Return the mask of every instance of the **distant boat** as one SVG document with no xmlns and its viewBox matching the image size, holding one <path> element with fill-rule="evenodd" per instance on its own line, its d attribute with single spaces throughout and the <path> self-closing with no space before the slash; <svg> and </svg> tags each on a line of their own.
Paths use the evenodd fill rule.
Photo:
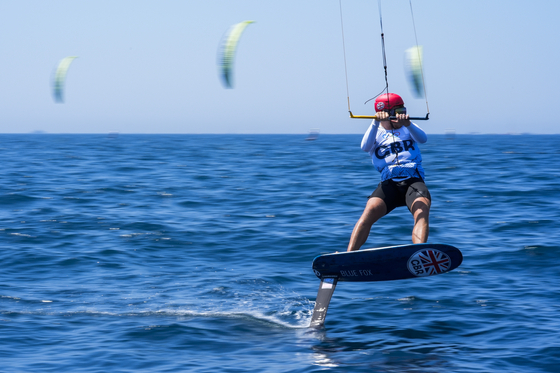
<svg viewBox="0 0 560 373">
<path fill-rule="evenodd" d="M 316 140 L 318 138 L 319 134 L 319 129 L 311 129 L 308 136 L 305 140 L 307 141 Z"/>
<path fill-rule="evenodd" d="M 445 134 L 446 139 L 452 140 L 455 139 L 456 132 L 455 129 L 446 129 Z"/>
</svg>

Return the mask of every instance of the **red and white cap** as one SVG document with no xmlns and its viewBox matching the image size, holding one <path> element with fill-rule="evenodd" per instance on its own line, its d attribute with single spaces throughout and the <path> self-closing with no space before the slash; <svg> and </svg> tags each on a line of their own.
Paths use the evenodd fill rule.
<svg viewBox="0 0 560 373">
<path fill-rule="evenodd" d="M 402 98 L 398 95 L 393 93 L 386 93 L 388 94 L 383 94 L 377 97 L 374 104 L 376 112 L 383 111 L 387 111 L 397 106 L 404 106 L 404 102 Z"/>
</svg>

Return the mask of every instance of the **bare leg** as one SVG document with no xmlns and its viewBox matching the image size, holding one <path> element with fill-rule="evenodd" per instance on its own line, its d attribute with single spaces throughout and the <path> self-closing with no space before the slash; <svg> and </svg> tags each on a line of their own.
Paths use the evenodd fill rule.
<svg viewBox="0 0 560 373">
<path fill-rule="evenodd" d="M 359 250 L 362 245 L 366 242 L 372 226 L 375 222 L 386 214 L 387 209 L 384 201 L 377 197 L 371 197 L 368 201 L 362 215 L 354 227 L 350 240 L 347 251 Z"/>
<path fill-rule="evenodd" d="M 411 210 L 414 218 L 414 226 L 412 234 L 412 241 L 414 244 L 421 243 L 426 243 L 428 238 L 429 232 L 429 212 L 431 204 L 430 199 L 423 197 L 419 197 L 413 202 Z"/>
</svg>

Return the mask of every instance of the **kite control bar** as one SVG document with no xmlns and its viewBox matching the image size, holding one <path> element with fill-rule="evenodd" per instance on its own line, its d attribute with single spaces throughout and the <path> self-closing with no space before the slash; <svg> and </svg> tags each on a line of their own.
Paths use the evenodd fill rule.
<svg viewBox="0 0 560 373">
<path fill-rule="evenodd" d="M 377 119 L 377 117 L 376 115 L 372 116 L 362 115 L 353 115 L 353 114 L 349 109 L 350 118 L 359 119 Z M 429 113 L 427 113 L 425 117 L 409 117 L 409 120 L 429 120 Z M 392 116 L 388 118 L 392 120 L 396 120 L 397 118 L 393 116 Z"/>
</svg>

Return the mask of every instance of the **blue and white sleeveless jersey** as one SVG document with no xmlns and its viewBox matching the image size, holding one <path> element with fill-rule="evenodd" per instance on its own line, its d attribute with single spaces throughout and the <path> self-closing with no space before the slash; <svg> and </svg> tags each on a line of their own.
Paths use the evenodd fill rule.
<svg viewBox="0 0 560 373">
<path fill-rule="evenodd" d="M 424 171 L 422 165 L 422 158 L 418 144 L 427 142 L 427 137 L 424 131 L 413 122 L 408 128 L 403 126 L 397 130 L 386 130 L 375 121 L 369 127 L 362 140 L 362 149 L 372 156 L 372 162 L 376 168 L 381 174 L 382 181 L 393 179 L 397 181 L 401 181 L 413 177 L 419 177 L 424 179 Z"/>
</svg>

